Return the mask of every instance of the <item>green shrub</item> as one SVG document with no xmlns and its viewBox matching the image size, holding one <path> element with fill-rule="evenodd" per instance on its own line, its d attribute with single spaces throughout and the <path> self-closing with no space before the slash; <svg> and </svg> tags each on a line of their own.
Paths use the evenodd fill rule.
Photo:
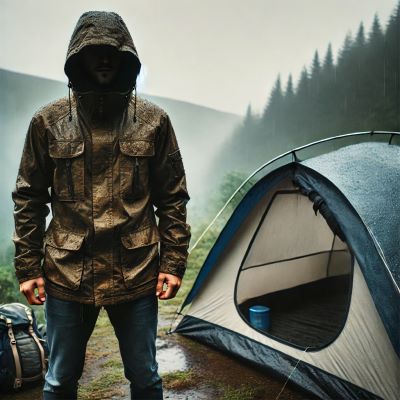
<svg viewBox="0 0 400 400">
<path fill-rule="evenodd" d="M 0 303 L 7 303 L 11 302 L 20 301 L 19 283 L 15 275 L 15 271 L 13 266 L 9 265 L 0 265 Z"/>
<path fill-rule="evenodd" d="M 15 302 L 22 303 L 28 306 L 33 309 L 38 322 L 44 324 L 45 322 L 44 312 L 43 305 L 35 306 L 29 304 L 26 299 L 24 295 L 20 293 L 19 288 L 19 283 L 15 274 L 14 266 L 10 265 L 0 265 L 0 304 L 10 303 Z"/>
</svg>

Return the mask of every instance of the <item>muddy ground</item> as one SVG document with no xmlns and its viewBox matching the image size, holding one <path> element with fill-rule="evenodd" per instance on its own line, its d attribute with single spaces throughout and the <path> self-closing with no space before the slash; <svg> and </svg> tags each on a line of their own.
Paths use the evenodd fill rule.
<svg viewBox="0 0 400 400">
<path fill-rule="evenodd" d="M 159 370 L 164 380 L 164 399 L 179 400 L 190 399 L 199 400 L 206 399 L 215 400 L 270 400 L 275 399 L 286 400 L 309 399 L 310 397 L 302 393 L 288 384 L 281 393 L 284 382 L 241 362 L 234 358 L 179 335 L 167 333 L 169 327 L 170 313 L 165 311 L 160 314 L 157 344 Z M 80 382 L 79 395 L 79 400 L 96 400 L 100 399 L 129 400 L 129 385 L 124 375 L 118 347 L 118 343 L 104 308 L 101 312 L 94 331 L 88 345 L 84 372 Z M 6 400 L 41 400 L 41 385 L 35 387 L 16 394 L 0 394 L 0 398 Z"/>
</svg>

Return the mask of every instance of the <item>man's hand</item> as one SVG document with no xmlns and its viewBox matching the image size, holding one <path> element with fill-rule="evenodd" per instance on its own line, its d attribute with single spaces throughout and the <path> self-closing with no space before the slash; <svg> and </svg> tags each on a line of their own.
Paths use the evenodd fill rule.
<svg viewBox="0 0 400 400">
<path fill-rule="evenodd" d="M 158 282 L 156 290 L 156 295 L 159 299 L 163 300 L 170 299 L 175 297 L 181 285 L 181 279 L 177 276 L 170 274 L 160 272 L 158 276 Z M 163 290 L 164 283 L 166 284 L 168 290 Z"/>
<path fill-rule="evenodd" d="M 44 279 L 40 277 L 38 278 L 32 279 L 24 282 L 20 284 L 20 292 L 24 294 L 28 301 L 32 305 L 41 305 L 44 303 L 46 296 L 44 289 Z M 39 294 L 35 295 L 35 290 L 37 288 L 38 293 Z"/>
</svg>

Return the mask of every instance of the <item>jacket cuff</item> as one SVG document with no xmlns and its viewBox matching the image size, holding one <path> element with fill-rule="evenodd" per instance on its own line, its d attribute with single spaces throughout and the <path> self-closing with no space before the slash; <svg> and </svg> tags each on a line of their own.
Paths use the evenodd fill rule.
<svg viewBox="0 0 400 400">
<path fill-rule="evenodd" d="M 159 272 L 170 274 L 177 276 L 182 279 L 185 273 L 186 267 L 186 263 L 181 261 L 177 262 L 175 262 L 167 260 L 162 260 L 160 263 L 160 267 Z"/>
<path fill-rule="evenodd" d="M 43 276 L 41 269 L 34 269 L 30 268 L 28 269 L 24 269 L 20 268 L 15 271 L 15 274 L 20 284 L 26 281 L 33 279 L 39 278 Z"/>
</svg>

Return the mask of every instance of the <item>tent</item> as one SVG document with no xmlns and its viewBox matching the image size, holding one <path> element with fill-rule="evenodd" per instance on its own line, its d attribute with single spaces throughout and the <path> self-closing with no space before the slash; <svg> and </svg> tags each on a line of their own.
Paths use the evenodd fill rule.
<svg viewBox="0 0 400 400">
<path fill-rule="evenodd" d="M 321 399 L 397 399 L 400 392 L 399 334 L 400 262 L 400 146 L 389 142 L 366 142 L 349 145 L 302 161 L 296 158 L 274 169 L 258 180 L 245 194 L 226 223 L 206 259 L 188 296 L 181 307 L 181 318 L 174 331 L 233 354 L 296 384 Z M 263 330 L 251 324 L 249 318 L 249 306 L 262 305 L 269 307 L 270 329 Z"/>
</svg>

